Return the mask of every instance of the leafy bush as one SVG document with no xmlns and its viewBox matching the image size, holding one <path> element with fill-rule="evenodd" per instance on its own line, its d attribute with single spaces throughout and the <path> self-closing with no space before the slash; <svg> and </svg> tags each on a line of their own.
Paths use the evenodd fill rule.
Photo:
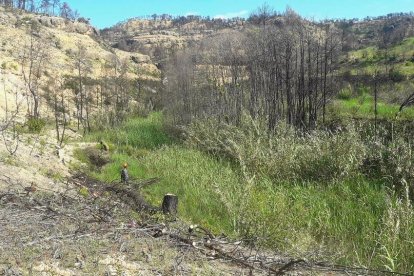
<svg viewBox="0 0 414 276">
<path fill-rule="evenodd" d="M 109 157 L 100 150 L 95 147 L 89 147 L 84 150 L 87 157 L 90 163 L 96 167 L 99 168 L 105 165 L 110 162 Z"/>
<path fill-rule="evenodd" d="M 320 181 L 325 182 L 335 180 L 345 179 L 350 176 L 363 173 L 372 179 L 379 180 L 397 192 L 403 191 L 403 183 L 407 182 L 414 195 L 414 146 L 406 140 L 396 137 L 390 142 L 388 135 L 377 137 L 374 133 L 364 134 L 364 139 L 359 135 L 369 130 L 356 130 L 349 125 L 345 130 L 333 133 L 319 130 L 306 134 L 296 133 L 291 127 L 281 124 L 271 136 L 257 121 L 245 120 L 243 127 L 239 128 L 225 124 L 220 124 L 213 120 L 193 123 L 187 130 L 187 144 L 200 150 L 231 159 L 239 164 L 251 175 L 261 175 L 280 182 Z"/>
<path fill-rule="evenodd" d="M 369 87 L 362 85 L 358 87 L 357 91 L 357 95 L 360 96 L 364 96 L 368 94 L 370 94 L 370 90 Z"/>
<path fill-rule="evenodd" d="M 26 124 L 28 128 L 29 132 L 34 133 L 40 133 L 45 126 L 46 125 L 46 121 L 42 119 L 38 118 L 30 118 L 26 123 Z"/>
</svg>

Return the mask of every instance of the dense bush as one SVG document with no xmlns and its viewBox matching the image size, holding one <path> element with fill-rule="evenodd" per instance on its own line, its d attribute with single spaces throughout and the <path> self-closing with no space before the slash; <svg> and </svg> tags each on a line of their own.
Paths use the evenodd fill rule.
<svg viewBox="0 0 414 276">
<path fill-rule="evenodd" d="M 237 217 L 238 233 L 244 236 L 265 238 L 269 246 L 277 246 L 286 250 L 293 249 L 292 253 L 312 251 L 319 246 L 325 256 L 333 253 L 332 258 L 349 262 L 361 261 L 368 266 L 384 268 L 390 271 L 412 271 L 414 262 L 412 251 L 414 242 L 414 212 L 409 197 L 414 193 L 414 148 L 409 142 L 394 134 L 389 137 L 385 131 L 383 137 L 365 128 L 356 130 L 352 126 L 336 133 L 317 131 L 304 135 L 300 135 L 287 126 L 282 125 L 271 135 L 256 122 L 245 120 L 243 127 L 238 128 L 210 120 L 203 122 L 195 123 L 188 128 L 188 144 L 199 149 L 235 160 L 247 171 L 249 177 L 257 176 L 255 183 L 245 194 L 244 204 L 240 204 L 243 216 Z M 335 251 L 331 251 L 334 243 L 329 237 L 341 240 Z M 323 183 L 331 184 L 324 188 Z M 263 180 L 270 176 L 270 181 Z"/>
<path fill-rule="evenodd" d="M 365 148 L 355 131 L 351 127 L 349 131 L 333 133 L 324 131 L 315 131 L 304 135 L 295 132 L 295 130 L 285 125 L 280 125 L 273 134 L 269 135 L 265 128 L 252 120 L 246 120 L 244 126 L 239 128 L 224 124 L 219 124 L 213 120 L 191 124 L 187 132 L 187 143 L 202 150 L 230 158 L 236 161 L 250 173 L 268 176 L 275 180 L 282 181 L 306 181 L 317 180 L 324 181 L 343 178 L 357 172 L 363 161 L 365 154 Z"/>
</svg>

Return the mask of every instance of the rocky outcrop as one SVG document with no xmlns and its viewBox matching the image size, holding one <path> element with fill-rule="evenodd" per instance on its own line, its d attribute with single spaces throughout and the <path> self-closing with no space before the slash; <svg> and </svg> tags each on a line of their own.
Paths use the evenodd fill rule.
<svg viewBox="0 0 414 276">
<path fill-rule="evenodd" d="M 203 38 L 208 37 L 220 32 L 228 30 L 236 30 L 244 28 L 245 20 L 231 20 L 225 21 L 221 20 L 193 19 L 189 20 L 169 19 L 159 19 L 155 20 L 143 19 L 132 19 L 125 22 L 120 23 L 110 28 L 105 29 L 101 31 L 101 35 L 108 44 L 125 51 L 135 52 L 137 51 L 149 55 L 153 57 L 157 57 L 157 50 L 162 49 L 180 48 L 199 43 Z"/>
</svg>

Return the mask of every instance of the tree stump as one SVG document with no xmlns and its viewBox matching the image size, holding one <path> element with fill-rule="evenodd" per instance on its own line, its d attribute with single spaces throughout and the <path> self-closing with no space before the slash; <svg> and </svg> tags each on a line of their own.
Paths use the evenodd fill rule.
<svg viewBox="0 0 414 276">
<path fill-rule="evenodd" d="M 162 206 L 163 213 L 166 214 L 176 215 L 177 213 L 178 202 L 178 198 L 176 195 L 170 194 L 166 194 L 163 199 Z"/>
</svg>

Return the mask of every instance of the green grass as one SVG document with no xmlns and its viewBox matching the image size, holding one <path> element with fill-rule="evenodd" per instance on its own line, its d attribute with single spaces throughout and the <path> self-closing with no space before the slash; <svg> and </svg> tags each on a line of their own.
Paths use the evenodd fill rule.
<svg viewBox="0 0 414 276">
<path fill-rule="evenodd" d="M 344 60 L 349 64 L 343 68 L 349 71 L 354 75 L 358 73 L 369 74 L 373 74 L 377 71 L 381 72 L 385 72 L 387 67 L 393 66 L 396 70 L 404 75 L 409 77 L 414 75 L 414 36 L 403 40 L 402 42 L 387 49 L 380 49 L 377 47 L 368 47 L 354 51 L 349 52 Z"/>
<path fill-rule="evenodd" d="M 190 149 L 186 149 L 179 146 L 163 148 L 152 153 L 140 160 L 147 177 L 161 177 L 161 182 L 157 185 L 153 185 L 145 190 L 147 198 L 155 205 L 160 206 L 164 194 L 169 193 L 173 193 L 179 196 L 180 202 L 180 206 L 179 210 L 180 216 L 193 223 L 204 225 L 217 233 L 235 234 L 231 218 L 231 210 L 227 210 L 226 203 L 228 193 L 233 192 L 240 188 L 241 182 L 237 173 L 228 162 L 220 161 L 201 152 Z M 230 196 L 238 196 L 236 192 Z M 237 199 L 232 198 L 233 201 Z"/>
<path fill-rule="evenodd" d="M 169 193 L 177 194 L 179 198 L 179 216 L 190 223 L 201 224 L 218 234 L 223 233 L 233 237 L 258 238 L 259 243 L 273 249 L 282 250 L 293 255 L 311 257 L 318 251 L 317 258 L 347 264 L 354 264 L 398 271 L 411 271 L 414 267 L 414 257 L 409 254 L 413 251 L 414 226 L 399 227 L 401 218 L 413 222 L 414 215 L 394 198 L 390 197 L 381 184 L 358 176 L 333 183 L 277 183 L 260 174 L 248 181 L 237 165 L 200 151 L 173 142 L 163 130 L 161 114 L 155 113 L 146 118 L 131 119 L 117 129 L 92 134 L 86 138 L 91 141 L 103 139 L 112 145 L 111 162 L 98 171 L 92 172 L 95 177 L 105 181 L 111 181 L 119 178 L 120 164 L 128 161 L 131 178 L 144 178 L 161 177 L 160 183 L 145 188 L 144 193 L 148 201 L 159 206 L 164 194 Z M 346 108 L 352 108 L 356 103 L 352 99 L 343 103 Z"/>
<path fill-rule="evenodd" d="M 374 109 L 374 97 L 365 94 L 357 98 L 343 99 L 334 101 L 329 108 L 331 111 L 331 115 L 338 116 L 344 118 L 360 118 L 371 119 L 375 117 Z M 400 113 L 398 114 L 399 110 L 400 106 L 398 105 L 389 104 L 382 102 L 378 102 L 377 110 L 379 119 L 397 120 L 410 120 L 414 119 L 414 108 L 410 107 L 405 109 Z M 397 113 L 399 117 L 396 117 Z"/>
<path fill-rule="evenodd" d="M 412 57 L 414 54 L 414 37 L 410 37 L 403 40 L 402 42 L 395 46 L 391 48 L 391 53 L 398 56 Z"/>
<path fill-rule="evenodd" d="M 85 137 L 86 141 L 97 142 L 101 140 L 112 143 L 112 146 L 119 150 L 120 148 L 126 151 L 131 148 L 137 148 L 149 150 L 150 149 L 154 149 L 163 145 L 172 143 L 171 139 L 163 130 L 161 113 L 152 113 L 146 118 L 138 118 L 130 119 L 126 122 L 117 128 L 94 132 Z"/>
</svg>

